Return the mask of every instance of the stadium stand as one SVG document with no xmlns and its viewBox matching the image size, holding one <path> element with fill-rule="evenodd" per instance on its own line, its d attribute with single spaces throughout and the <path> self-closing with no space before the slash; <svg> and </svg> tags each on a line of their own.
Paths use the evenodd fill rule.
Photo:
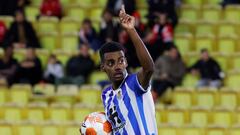
<svg viewBox="0 0 240 135">
<path fill-rule="evenodd" d="M 178 47 L 181 53 L 183 58 L 188 66 L 192 65 L 198 58 L 199 52 L 202 48 L 207 48 L 211 53 L 214 58 L 218 61 L 226 75 L 224 82 L 224 87 L 219 90 L 208 88 L 197 89 L 194 84 L 197 82 L 198 78 L 189 74 L 185 76 L 182 85 L 169 92 L 167 96 L 171 104 L 156 103 L 156 114 L 159 132 L 160 135 L 240 135 L 240 130 L 239 126 L 240 122 L 240 57 L 239 53 L 240 49 L 240 42 L 239 38 L 240 30 L 240 5 L 229 5 L 224 9 L 219 5 L 219 0 L 183 0 L 179 14 L 180 18 L 179 23 L 175 29 L 174 41 Z M 20 84 L 15 84 L 10 88 L 4 86 L 0 86 L 0 135 L 73 135 L 80 134 L 78 130 L 81 122 L 90 113 L 96 111 L 102 111 L 101 94 L 101 89 L 99 82 L 107 80 L 107 76 L 103 73 L 99 71 L 94 71 L 90 76 L 88 83 L 79 87 L 74 85 L 72 86 L 60 85 L 56 87 L 52 84 L 40 83 L 33 86 Z M 43 48 L 36 50 L 44 68 L 47 63 L 47 59 L 50 54 L 54 53 L 64 66 L 69 58 L 75 54 L 78 47 L 78 34 L 82 20 L 86 17 L 92 19 L 94 26 L 98 31 L 101 18 L 101 13 L 106 4 L 106 0 L 74 0 L 61 0 L 64 10 L 64 15 L 61 19 L 53 17 L 38 17 L 40 13 L 39 10 L 42 0 L 32 0 L 31 5 L 25 7 L 26 18 L 33 24 Z M 141 16 L 147 15 L 147 5 L 146 0 L 139 0 L 137 3 Z M 22 61 L 25 56 L 26 49 L 15 49 L 14 56 L 18 61 Z M 0 16 L 0 20 L 3 20 L 8 28 L 13 20 L 13 16 Z M 100 63 L 98 52 L 91 51 L 91 56 L 94 60 L 96 65 Z M 1 48 L 0 54 L 2 57 L 3 53 Z M 142 17 L 144 23 L 147 19 Z"/>
</svg>

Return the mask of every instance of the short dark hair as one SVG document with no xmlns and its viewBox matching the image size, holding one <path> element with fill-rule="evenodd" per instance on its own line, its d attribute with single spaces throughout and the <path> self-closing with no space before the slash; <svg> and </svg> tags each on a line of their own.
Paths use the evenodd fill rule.
<svg viewBox="0 0 240 135">
<path fill-rule="evenodd" d="M 107 53 L 112 52 L 121 51 L 125 52 L 125 50 L 123 46 L 119 43 L 111 41 L 112 42 L 108 42 L 103 45 L 102 46 L 99 51 L 100 57 L 102 62 L 104 59 L 104 54 Z"/>
<path fill-rule="evenodd" d="M 201 50 L 201 54 L 209 51 L 207 50 L 209 49 L 204 48 L 202 49 Z"/>
</svg>

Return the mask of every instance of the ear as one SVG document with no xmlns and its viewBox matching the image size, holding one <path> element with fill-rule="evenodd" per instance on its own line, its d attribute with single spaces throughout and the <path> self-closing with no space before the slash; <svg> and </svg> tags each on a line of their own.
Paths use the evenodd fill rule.
<svg viewBox="0 0 240 135">
<path fill-rule="evenodd" d="M 128 67 L 128 62 L 125 56 L 124 60 L 125 58 L 126 67 Z"/>
<path fill-rule="evenodd" d="M 100 66 L 100 70 L 105 72 L 105 68 L 103 63 L 101 63 Z"/>
</svg>

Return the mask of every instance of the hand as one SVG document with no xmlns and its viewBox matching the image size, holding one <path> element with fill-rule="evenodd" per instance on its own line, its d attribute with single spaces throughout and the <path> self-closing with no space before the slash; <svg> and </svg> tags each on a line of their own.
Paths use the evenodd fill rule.
<svg viewBox="0 0 240 135">
<path fill-rule="evenodd" d="M 121 25 L 126 29 L 134 29 L 135 23 L 135 18 L 134 17 L 127 14 L 126 15 L 125 9 L 123 4 L 119 14 L 119 17 Z"/>
</svg>

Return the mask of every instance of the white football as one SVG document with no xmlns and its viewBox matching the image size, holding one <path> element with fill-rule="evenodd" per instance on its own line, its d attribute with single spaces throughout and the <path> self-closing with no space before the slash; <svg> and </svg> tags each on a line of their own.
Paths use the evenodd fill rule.
<svg viewBox="0 0 240 135">
<path fill-rule="evenodd" d="M 81 135 L 111 135 L 112 133 L 112 129 L 111 125 L 107 120 L 105 114 L 106 113 L 100 112 L 94 112 L 90 114 L 89 114 L 82 123 L 80 129 L 80 131 Z"/>
</svg>

